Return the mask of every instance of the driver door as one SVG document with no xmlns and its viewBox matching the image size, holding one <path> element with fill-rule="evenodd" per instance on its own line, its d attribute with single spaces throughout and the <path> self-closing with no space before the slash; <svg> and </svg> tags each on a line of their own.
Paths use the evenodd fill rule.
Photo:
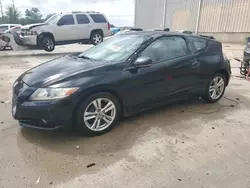
<svg viewBox="0 0 250 188">
<path fill-rule="evenodd" d="M 75 23 L 75 19 L 74 19 L 73 15 L 64 15 L 58 22 L 55 29 L 55 38 L 56 42 L 65 41 L 77 40 L 78 38 L 77 28 Z"/>
<path fill-rule="evenodd" d="M 196 59 L 194 54 L 189 49 L 185 39 L 181 37 L 177 36 L 170 36 L 168 37 L 162 37 L 158 39 L 149 45 L 139 56 L 144 57 L 151 57 L 153 64 L 149 67 L 144 67 L 136 69 L 136 71 L 131 71 L 130 80 L 130 88 L 127 90 L 130 91 L 130 97 L 138 100 L 129 105 L 133 108 L 140 108 L 141 105 L 145 105 L 156 104 L 163 101 L 171 101 L 183 97 L 191 91 L 196 85 L 196 80 L 198 76 L 198 71 L 197 67 L 191 67 L 196 63 Z"/>
</svg>

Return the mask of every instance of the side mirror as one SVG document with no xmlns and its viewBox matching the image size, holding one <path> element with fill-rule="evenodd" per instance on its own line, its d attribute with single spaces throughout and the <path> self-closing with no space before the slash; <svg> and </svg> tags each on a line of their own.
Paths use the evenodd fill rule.
<svg viewBox="0 0 250 188">
<path fill-rule="evenodd" d="M 133 64 L 135 68 L 137 68 L 150 67 L 152 64 L 152 59 L 148 57 L 140 57 L 133 63 L 135 64 Z"/>
</svg>

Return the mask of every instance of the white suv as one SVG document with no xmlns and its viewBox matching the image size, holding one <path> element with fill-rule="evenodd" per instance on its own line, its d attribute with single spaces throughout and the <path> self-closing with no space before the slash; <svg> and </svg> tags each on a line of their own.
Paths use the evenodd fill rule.
<svg viewBox="0 0 250 188">
<path fill-rule="evenodd" d="M 53 51 L 56 45 L 82 42 L 91 41 L 95 45 L 96 45 L 102 42 L 104 37 L 110 36 L 111 32 L 110 29 L 110 25 L 106 17 L 102 14 L 98 12 L 71 12 L 73 13 L 57 14 L 54 15 L 44 23 L 40 23 L 36 24 L 26 25 L 22 27 L 21 34 L 22 45 L 27 46 L 36 46 L 43 49 L 47 51 Z"/>
</svg>

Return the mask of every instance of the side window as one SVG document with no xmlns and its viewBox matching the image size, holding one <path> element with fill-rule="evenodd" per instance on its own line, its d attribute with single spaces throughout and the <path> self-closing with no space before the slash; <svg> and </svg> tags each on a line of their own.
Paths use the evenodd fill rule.
<svg viewBox="0 0 250 188">
<path fill-rule="evenodd" d="M 194 37 L 190 37 L 190 40 L 193 45 L 194 49 L 194 52 L 197 52 L 203 50 L 207 47 L 207 40 L 205 39 Z"/>
<path fill-rule="evenodd" d="M 106 23 L 107 21 L 103 15 L 101 14 L 90 14 L 91 17 L 95 23 Z"/>
<path fill-rule="evenodd" d="M 76 16 L 78 24 L 86 24 L 90 23 L 90 22 L 87 16 L 83 14 L 77 14 Z"/>
<path fill-rule="evenodd" d="M 146 48 L 141 54 L 141 56 L 143 56 L 150 57 L 153 61 L 154 62 L 159 62 L 167 60 L 169 60 L 187 55 L 189 54 L 189 51 L 186 42 L 183 38 L 179 37 L 163 37 L 155 41 Z"/>
<path fill-rule="evenodd" d="M 75 23 L 74 24 L 74 19 L 72 15 L 67 15 L 63 16 L 58 22 L 59 27 L 61 25 L 74 25 Z"/>
</svg>

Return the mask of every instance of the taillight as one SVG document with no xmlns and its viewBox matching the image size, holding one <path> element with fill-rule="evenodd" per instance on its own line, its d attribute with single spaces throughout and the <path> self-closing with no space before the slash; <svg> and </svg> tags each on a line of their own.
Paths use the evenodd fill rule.
<svg viewBox="0 0 250 188">
<path fill-rule="evenodd" d="M 108 23 L 108 30 L 110 30 L 111 26 L 109 22 Z"/>
</svg>

